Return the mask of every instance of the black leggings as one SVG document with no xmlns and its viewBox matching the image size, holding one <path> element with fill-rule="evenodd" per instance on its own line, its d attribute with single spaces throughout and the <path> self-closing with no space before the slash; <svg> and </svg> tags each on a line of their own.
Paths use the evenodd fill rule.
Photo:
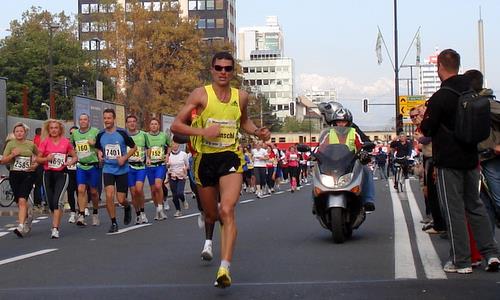
<svg viewBox="0 0 500 300">
<path fill-rule="evenodd" d="M 293 167 L 294 166 L 289 166 L 288 169 L 289 169 L 290 181 L 291 183 L 292 178 L 295 178 L 297 183 L 297 186 L 300 186 L 299 174 L 300 172 L 299 166 Z"/>
<path fill-rule="evenodd" d="M 75 194 L 77 189 L 76 176 L 76 170 L 69 170 L 67 171 L 68 173 L 69 181 L 67 189 L 68 203 L 69 203 L 71 212 L 76 212 L 76 207 Z M 82 209 L 84 208 L 79 208 Z"/>
<path fill-rule="evenodd" d="M 275 184 L 275 180 L 272 178 L 274 173 L 275 168 L 274 167 L 272 168 L 266 168 L 267 170 L 266 177 L 266 181 L 269 188 L 274 188 Z"/>
<path fill-rule="evenodd" d="M 258 185 L 262 187 L 265 187 L 266 185 L 266 167 L 254 167 L 254 172 L 256 180 L 256 185 Z"/>
<path fill-rule="evenodd" d="M 43 174 L 43 184 L 46 194 L 46 200 L 52 213 L 54 210 L 62 208 L 63 204 L 63 197 L 69 183 L 69 178 L 68 174 L 64 171 L 55 171 L 45 170 Z"/>
</svg>

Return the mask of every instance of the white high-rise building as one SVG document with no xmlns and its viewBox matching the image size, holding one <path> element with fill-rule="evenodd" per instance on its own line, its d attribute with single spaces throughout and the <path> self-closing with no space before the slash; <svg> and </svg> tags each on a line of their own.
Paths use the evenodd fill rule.
<svg viewBox="0 0 500 300">
<path fill-rule="evenodd" d="M 434 92 L 435 92 L 440 88 L 441 82 L 437 72 L 437 57 L 439 53 L 437 50 L 436 52 L 427 59 L 426 59 L 424 64 L 420 66 L 419 81 L 420 95 L 424 95 L 426 98 L 430 98 Z"/>
<path fill-rule="evenodd" d="M 294 101 L 293 86 L 294 88 L 294 69 L 293 60 L 284 56 L 284 37 L 276 16 L 266 17 L 266 26 L 244 27 L 239 30 L 238 39 L 238 57 L 243 68 L 244 86 L 250 87 L 253 92 L 261 93 L 268 99 L 272 109 L 276 116 L 281 120 L 291 115 L 290 103 Z"/>
</svg>

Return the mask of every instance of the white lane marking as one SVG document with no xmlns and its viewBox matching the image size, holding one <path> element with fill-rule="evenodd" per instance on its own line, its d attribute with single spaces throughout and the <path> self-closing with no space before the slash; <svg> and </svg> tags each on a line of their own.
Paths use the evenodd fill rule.
<svg viewBox="0 0 500 300">
<path fill-rule="evenodd" d="M 123 229 L 119 229 L 118 232 L 111 233 L 107 233 L 107 235 L 115 235 L 123 233 L 140 228 L 153 225 L 150 223 L 146 223 L 148 224 L 143 224 L 131 226 Z"/>
<path fill-rule="evenodd" d="M 187 215 L 186 215 L 174 218 L 177 219 L 183 219 L 193 217 L 198 216 L 201 214 L 199 213 L 195 213 Z"/>
<path fill-rule="evenodd" d="M 395 279 L 416 279 L 417 277 L 414 259 L 412 251 L 407 223 L 404 214 L 400 199 L 396 191 L 393 187 L 393 183 L 392 179 L 389 179 L 390 183 L 390 194 L 393 206 L 394 222 L 395 271 Z"/>
<path fill-rule="evenodd" d="M 416 239 L 419 252 L 426 276 L 429 279 L 447 279 L 446 273 L 442 270 L 441 261 L 438 255 L 428 234 L 421 230 L 420 225 L 415 220 L 422 220 L 422 215 L 410 186 L 408 184 L 407 195 L 410 207 L 411 214 L 413 219 L 413 223 L 416 235 Z"/>
<path fill-rule="evenodd" d="M 2 237 L 10 233 L 8 232 L 0 232 L 0 237 Z"/>
<path fill-rule="evenodd" d="M 260 199 L 270 197 L 272 196 L 268 194 L 264 195 L 263 194 L 260 198 Z"/>
<path fill-rule="evenodd" d="M 256 200 L 254 199 L 248 199 L 246 200 L 240 201 L 240 204 L 243 204 L 253 202 Z"/>
<path fill-rule="evenodd" d="M 41 221 L 39 220 L 33 220 L 32 223 L 33 224 L 39 223 Z"/>
<path fill-rule="evenodd" d="M 285 193 L 285 191 L 280 191 L 278 192 L 273 193 L 277 195 Z"/>
<path fill-rule="evenodd" d="M 48 216 L 40 216 L 42 217 L 38 217 L 35 219 L 40 220 L 48 219 Z"/>
<path fill-rule="evenodd" d="M 10 231 L 14 231 L 17 227 L 13 227 L 6 230 Z"/>
<path fill-rule="evenodd" d="M 40 250 L 35 252 L 29 253 L 22 255 L 6 259 L 2 260 L 0 260 L 0 265 L 2 265 L 14 262 L 32 257 L 45 254 L 48 253 L 59 250 L 56 248 L 52 249 L 50 249 Z"/>
</svg>

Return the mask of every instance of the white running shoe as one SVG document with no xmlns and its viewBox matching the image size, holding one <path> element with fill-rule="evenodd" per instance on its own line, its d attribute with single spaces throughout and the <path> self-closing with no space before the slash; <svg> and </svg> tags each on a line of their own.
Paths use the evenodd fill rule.
<svg viewBox="0 0 500 300">
<path fill-rule="evenodd" d="M 165 211 L 169 211 L 170 209 L 170 205 L 169 207 L 168 201 L 165 201 L 165 203 L 164 207 Z"/>
<path fill-rule="evenodd" d="M 146 216 L 145 212 L 141 212 L 140 216 L 141 220 L 141 223 L 144 224 L 149 223 L 149 222 Z"/>
<path fill-rule="evenodd" d="M 175 218 L 182 216 L 182 212 L 179 210 L 178 209 L 174 215 L 174 217 L 177 217 Z"/>
<path fill-rule="evenodd" d="M 183 204 L 184 209 L 187 210 L 189 209 L 189 204 L 186 199 Z"/>
<path fill-rule="evenodd" d="M 23 224 L 18 224 L 18 226 L 16 228 L 13 232 L 14 233 L 19 237 L 22 238 L 24 237 L 26 229 L 24 228 L 27 227 Z"/>
<path fill-rule="evenodd" d="M 54 239 L 58 239 L 59 237 L 59 232 L 57 228 L 52 228 L 51 233 L 51 238 Z"/>
<path fill-rule="evenodd" d="M 158 212 L 158 220 L 163 220 L 167 219 L 167 216 L 163 210 L 162 210 Z"/>
<path fill-rule="evenodd" d="M 204 229 L 205 225 L 205 220 L 204 213 L 202 212 L 200 212 L 200 215 L 198 217 L 198 226 L 200 229 Z"/>
<path fill-rule="evenodd" d="M 136 216 L 136 220 L 135 225 L 137 225 L 141 224 L 142 220 L 140 215 L 138 216 Z"/>
<path fill-rule="evenodd" d="M 213 258 L 212 248 L 212 244 L 210 243 L 205 243 L 204 247 L 201 253 L 201 259 L 205 261 L 211 261 Z"/>
<path fill-rule="evenodd" d="M 159 213 L 157 210 L 155 214 L 154 220 L 159 220 Z"/>
<path fill-rule="evenodd" d="M 90 212 L 88 208 L 85 208 L 84 213 L 85 216 L 90 216 Z"/>
<path fill-rule="evenodd" d="M 76 223 L 79 226 L 85 226 L 87 225 L 85 221 L 85 216 L 83 215 L 79 215 Z"/>
<path fill-rule="evenodd" d="M 70 219 L 69 217 L 68 222 L 73 224 L 76 223 L 76 214 L 75 212 L 71 212 L 70 215 Z"/>
<path fill-rule="evenodd" d="M 98 226 L 100 225 L 100 221 L 98 215 L 99 214 L 93 214 L 92 217 L 92 225 L 94 226 Z"/>
</svg>

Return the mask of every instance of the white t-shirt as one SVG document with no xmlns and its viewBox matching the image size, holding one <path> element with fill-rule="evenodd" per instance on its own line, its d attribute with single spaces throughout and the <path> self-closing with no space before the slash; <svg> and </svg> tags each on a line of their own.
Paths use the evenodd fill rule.
<svg viewBox="0 0 500 300">
<path fill-rule="evenodd" d="M 256 149 L 252 149 L 252 154 L 254 158 L 254 167 L 266 167 L 266 161 L 265 157 L 268 154 L 266 149 L 262 148 L 258 150 Z"/>
<path fill-rule="evenodd" d="M 168 171 L 171 176 L 179 179 L 183 179 L 187 178 L 187 172 L 185 171 L 189 166 L 188 156 L 186 152 L 182 151 L 178 151 L 180 152 L 176 153 L 171 152 L 169 156 L 168 165 Z"/>
</svg>

